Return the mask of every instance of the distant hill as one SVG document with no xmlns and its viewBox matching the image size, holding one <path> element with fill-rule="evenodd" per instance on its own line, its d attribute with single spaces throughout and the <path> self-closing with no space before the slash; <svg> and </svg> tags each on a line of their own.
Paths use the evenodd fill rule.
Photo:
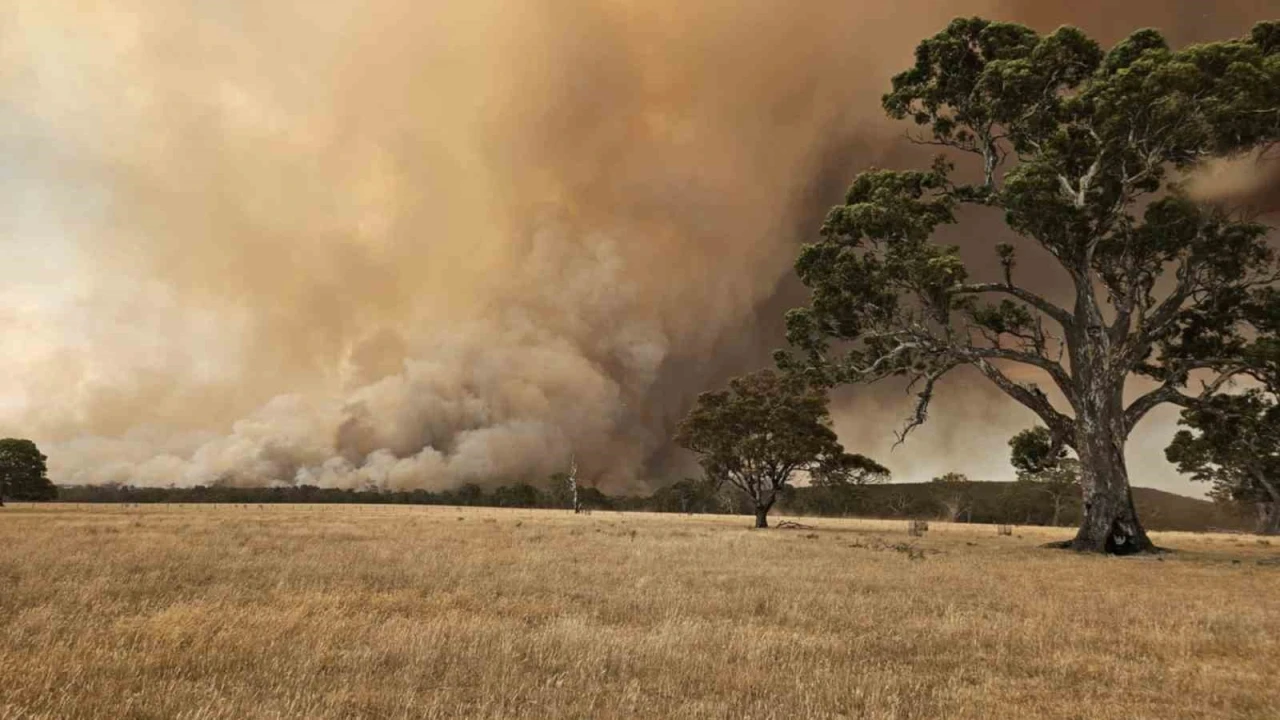
<svg viewBox="0 0 1280 720">
<path fill-rule="evenodd" d="M 896 483 L 859 488 L 843 503 L 833 502 L 828 493 L 816 488 L 798 488 L 789 499 L 788 510 L 801 514 L 828 515 L 852 515 L 889 518 L 895 517 L 931 519 L 947 518 L 952 510 L 960 508 L 958 520 L 974 522 L 1047 525 L 1052 520 L 1052 503 L 1031 484 L 1012 482 L 971 482 L 964 488 L 958 502 L 947 496 L 953 492 L 934 483 Z M 1210 529 L 1251 530 L 1253 520 L 1239 510 L 1209 501 L 1150 488 L 1136 487 L 1133 492 L 1139 516 L 1147 529 L 1202 532 Z M 1068 526 L 1078 524 L 1080 517 L 1080 500 L 1073 498 L 1063 508 L 1058 522 Z"/>
<path fill-rule="evenodd" d="M 1158 530 L 1205 531 L 1216 528 L 1248 531 L 1253 529 L 1253 520 L 1237 509 L 1212 502 L 1152 488 L 1135 487 L 1133 491 L 1135 504 L 1140 518 L 1149 529 Z"/>
</svg>

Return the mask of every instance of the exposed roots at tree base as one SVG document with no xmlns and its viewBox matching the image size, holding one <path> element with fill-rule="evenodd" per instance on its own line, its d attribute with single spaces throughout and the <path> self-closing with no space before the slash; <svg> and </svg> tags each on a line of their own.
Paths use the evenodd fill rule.
<svg viewBox="0 0 1280 720">
<path fill-rule="evenodd" d="M 1176 551 L 1167 548 L 1163 548 L 1152 544 L 1142 547 L 1132 545 L 1122 546 L 1114 546 L 1109 543 L 1104 549 L 1100 550 L 1095 546 L 1078 543 L 1076 539 L 1057 541 L 1041 545 L 1042 548 L 1071 550 L 1082 553 L 1089 553 L 1120 556 L 1137 555 L 1154 555 L 1171 554 Z"/>
</svg>

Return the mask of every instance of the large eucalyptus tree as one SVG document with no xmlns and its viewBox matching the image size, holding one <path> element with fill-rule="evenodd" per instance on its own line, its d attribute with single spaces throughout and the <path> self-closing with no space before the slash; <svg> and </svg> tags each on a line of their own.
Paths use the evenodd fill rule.
<svg viewBox="0 0 1280 720">
<path fill-rule="evenodd" d="M 1038 415 L 1056 442 L 1073 448 L 1082 465 L 1083 522 L 1071 548 L 1125 554 L 1153 549 L 1133 507 L 1123 448 L 1133 427 L 1162 402 L 1191 406 L 1246 367 L 1239 340 L 1250 334 L 1245 309 L 1252 294 L 1278 280 L 1276 256 L 1266 242 L 1267 227 L 1191 200 L 1176 180 L 1206 159 L 1257 152 L 1280 139 L 1280 22 L 1257 25 L 1249 37 L 1173 50 L 1156 30 L 1140 30 L 1107 51 L 1074 27 L 1041 36 L 1026 26 L 960 18 L 918 47 L 914 67 L 894 77 L 883 107 L 895 118 L 911 120 L 923 129 L 915 141 L 943 146 L 944 152 L 929 170 L 864 172 L 826 218 L 819 241 L 804 248 L 796 264 L 799 276 L 812 291 L 811 303 L 788 316 L 788 338 L 801 352 L 779 354 L 779 363 L 829 384 L 907 377 L 919 387 L 918 403 L 904 433 L 924 421 L 937 382 L 956 367 L 973 366 L 1000 390 Z M 957 248 L 934 238 L 940 226 L 955 223 L 963 205 L 1000 210 L 1008 229 L 1044 250 L 1034 261 L 1058 266 L 1072 290 L 1057 297 L 1019 280 L 1015 245 L 990 241 L 1003 269 L 1000 277 L 983 283 L 971 278 Z M 1155 381 L 1143 394 L 1126 393 L 1126 382 L 1136 375 Z M 1020 365 L 1048 381 L 1052 396 L 1013 367 Z M 953 160 L 975 158 L 972 172 L 957 172 Z"/>
</svg>

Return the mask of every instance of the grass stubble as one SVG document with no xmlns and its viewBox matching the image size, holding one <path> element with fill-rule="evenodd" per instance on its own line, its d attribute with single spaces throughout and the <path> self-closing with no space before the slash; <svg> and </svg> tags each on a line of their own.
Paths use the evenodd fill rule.
<svg viewBox="0 0 1280 720">
<path fill-rule="evenodd" d="M 993 526 L 934 524 L 924 538 L 908 538 L 904 521 L 810 519 L 815 530 L 749 530 L 749 518 L 402 506 L 82 506 L 13 506 L 0 513 L 0 718 L 839 718 L 1124 718 L 1280 718 L 1280 548 L 1249 536 L 1155 533 L 1155 541 L 1178 552 L 1158 558 L 1099 558 L 1039 548 L 1038 544 L 1070 536 L 1067 529 L 1019 528 L 1013 537 L 998 537 Z"/>
</svg>

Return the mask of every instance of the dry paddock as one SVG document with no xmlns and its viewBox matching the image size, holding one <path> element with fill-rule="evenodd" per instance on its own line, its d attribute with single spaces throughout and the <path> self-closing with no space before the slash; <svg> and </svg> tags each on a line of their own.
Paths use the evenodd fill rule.
<svg viewBox="0 0 1280 720">
<path fill-rule="evenodd" d="M 1068 531 L 1022 528 L 1003 538 L 990 526 L 934 524 L 924 538 L 909 538 L 903 522 L 816 519 L 813 529 L 752 531 L 749 518 L 428 507 L 272 506 L 51 506 L 0 509 L 0 718 L 838 718 L 1066 719 L 1280 718 L 1280 548 L 1252 536 L 1156 534 L 1175 554 L 1161 558 L 1099 558 L 1037 548 Z"/>
</svg>

